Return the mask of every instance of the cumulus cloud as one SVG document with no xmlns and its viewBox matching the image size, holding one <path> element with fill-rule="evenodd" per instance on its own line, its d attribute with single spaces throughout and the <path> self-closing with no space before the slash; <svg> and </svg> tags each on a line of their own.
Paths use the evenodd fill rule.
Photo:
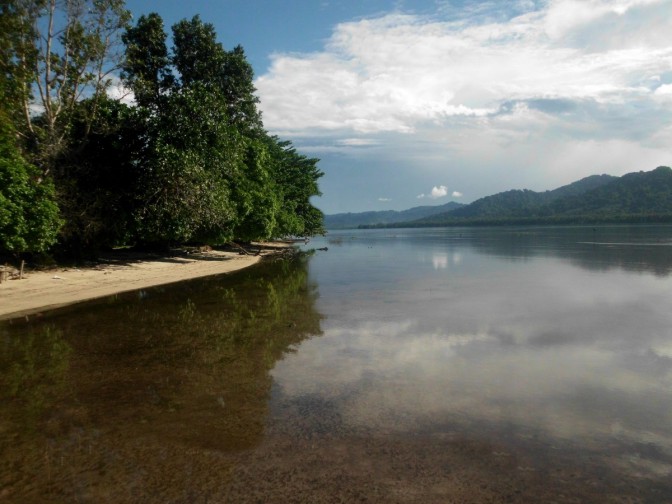
<svg viewBox="0 0 672 504">
<path fill-rule="evenodd" d="M 435 199 L 441 198 L 447 196 L 448 190 L 446 186 L 442 185 L 438 186 L 434 186 L 429 194 L 425 194 L 423 193 L 418 195 L 417 198 L 420 199 L 426 198 Z"/>
<path fill-rule="evenodd" d="M 377 199 L 379 200 L 377 201 L 382 202 L 389 202 L 393 200 L 390 198 L 381 197 Z"/>
<path fill-rule="evenodd" d="M 664 84 L 666 85 L 662 85 L 656 89 L 654 93 L 656 96 L 663 97 L 668 97 L 672 98 L 672 84 Z"/>
<path fill-rule="evenodd" d="M 468 23 L 397 13 L 337 25 L 323 51 L 309 54 L 275 54 L 270 71 L 256 82 L 264 107 L 265 122 L 271 129 L 304 133 L 313 128 L 362 132 L 392 131 L 410 133 L 423 123 L 443 123 L 451 118 L 461 117 L 477 121 L 494 113 L 504 101 L 546 98 L 577 100 L 590 99 L 602 103 L 621 103 L 641 95 L 641 75 L 660 75 L 672 71 L 672 48 L 668 36 L 663 40 L 647 35 L 646 24 L 650 21 L 660 25 L 660 8 L 672 6 L 668 0 L 552 0 L 539 10 L 530 10 L 505 21 L 493 22 L 488 18 Z M 612 27 L 600 25 L 601 31 L 589 40 L 588 34 L 595 24 L 611 21 L 614 16 L 621 20 Z M 599 51 L 584 50 L 597 36 L 608 49 Z M 668 13 L 663 22 L 672 31 L 672 16 Z M 614 41 L 604 42 L 611 34 L 621 42 L 613 49 Z"/>
<path fill-rule="evenodd" d="M 439 198 L 441 198 L 447 196 L 448 192 L 447 187 L 442 185 L 440 186 L 434 186 L 430 194 L 430 197 L 434 199 Z"/>
<path fill-rule="evenodd" d="M 453 191 L 452 193 L 452 197 L 457 198 L 459 198 L 463 196 L 463 194 L 461 192 L 457 191 Z"/>
</svg>

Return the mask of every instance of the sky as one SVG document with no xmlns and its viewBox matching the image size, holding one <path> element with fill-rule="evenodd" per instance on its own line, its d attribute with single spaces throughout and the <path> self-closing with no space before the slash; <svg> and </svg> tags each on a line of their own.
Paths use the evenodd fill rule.
<svg viewBox="0 0 672 504">
<path fill-rule="evenodd" d="M 617 175 L 672 165 L 672 0 L 513 0 L 505 1 L 397 0 L 126 0 L 136 20 L 142 13 L 159 12 L 167 26 L 198 14 L 213 26 L 226 49 L 242 44 L 255 72 L 255 84 L 265 127 L 271 133 L 292 141 L 300 153 L 320 159 L 322 196 L 312 202 L 327 214 L 376 210 L 401 210 L 421 205 L 436 205 L 454 201 L 465 203 L 508 189 L 550 190 L 593 174 Z"/>
</svg>

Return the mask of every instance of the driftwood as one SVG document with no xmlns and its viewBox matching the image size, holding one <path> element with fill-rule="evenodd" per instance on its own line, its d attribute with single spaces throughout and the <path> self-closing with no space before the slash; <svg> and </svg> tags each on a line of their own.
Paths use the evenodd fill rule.
<svg viewBox="0 0 672 504">
<path fill-rule="evenodd" d="M 228 242 L 227 245 L 228 245 L 235 249 L 239 251 L 239 254 L 244 255 L 258 255 L 262 252 L 260 247 L 256 254 L 253 254 L 249 252 L 242 246 L 234 242 Z"/>
<path fill-rule="evenodd" d="M 0 266 L 0 283 L 1 283 L 10 279 L 23 279 L 23 270 L 25 264 L 23 260 L 21 270 L 17 270 L 17 269 L 6 264 L 4 266 Z"/>
</svg>

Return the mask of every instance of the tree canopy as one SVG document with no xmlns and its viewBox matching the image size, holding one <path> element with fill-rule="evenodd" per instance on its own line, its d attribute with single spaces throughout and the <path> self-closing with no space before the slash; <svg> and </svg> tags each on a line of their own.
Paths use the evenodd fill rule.
<svg viewBox="0 0 672 504">
<path fill-rule="evenodd" d="M 227 51 L 218 40 L 214 27 L 197 16 L 172 25 L 172 47 L 162 19 L 156 12 L 140 17 L 133 25 L 122 0 L 9 0 L 0 5 L 0 50 L 2 54 L 0 89 L 7 105 L 2 117 L 3 174 L 9 176 L 2 197 L 31 194 L 35 204 L 19 206 L 6 204 L 1 217 L 15 228 L 0 224 L 0 253 L 51 250 L 79 255 L 118 245 L 162 245 L 184 242 L 219 244 L 234 240 L 263 240 L 290 235 L 311 235 L 323 232 L 321 212 L 311 204 L 311 198 L 320 194 L 318 160 L 301 155 L 290 143 L 265 132 L 255 93 L 253 71 L 241 45 Z M 130 101 L 110 98 L 110 87 L 128 89 Z M 40 240 L 22 235 L 17 226 L 25 220 Z"/>
</svg>

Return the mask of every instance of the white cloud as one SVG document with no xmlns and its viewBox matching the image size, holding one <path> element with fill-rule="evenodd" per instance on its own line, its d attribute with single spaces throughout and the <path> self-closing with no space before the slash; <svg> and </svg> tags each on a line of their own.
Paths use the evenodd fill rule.
<svg viewBox="0 0 672 504">
<path fill-rule="evenodd" d="M 377 199 L 379 200 L 377 201 L 382 202 L 389 202 L 393 200 L 390 198 L 381 197 Z"/>
<path fill-rule="evenodd" d="M 668 97 L 672 98 L 672 84 L 666 84 L 660 86 L 655 90 L 654 94 L 658 97 Z"/>
<path fill-rule="evenodd" d="M 639 7 L 661 3 L 660 0 L 552 0 L 549 4 L 544 23 L 546 31 L 551 37 L 556 38 L 563 36 L 569 31 L 588 24 L 603 17 L 612 15 L 623 16 L 630 10 Z"/>
<path fill-rule="evenodd" d="M 417 195 L 417 199 L 429 198 L 432 199 L 438 199 L 447 196 L 448 191 L 447 186 L 441 185 L 439 186 L 434 186 L 429 194 L 424 194 L 424 193 Z"/>
<path fill-rule="evenodd" d="M 639 94 L 637 81 L 643 75 L 659 75 L 672 70 L 672 48 L 668 36 L 666 44 L 642 44 L 639 36 L 632 43 L 619 26 L 618 36 L 624 41 L 620 47 L 604 51 L 584 51 L 572 40 L 562 38 L 572 31 L 617 16 L 621 19 L 643 16 L 642 7 L 670 4 L 669 0 L 554 0 L 543 10 L 531 11 L 501 23 L 474 23 L 470 25 L 396 13 L 337 25 L 323 52 L 308 54 L 275 54 L 270 72 L 256 81 L 264 110 L 265 123 L 271 129 L 307 135 L 313 128 L 362 132 L 392 131 L 410 133 L 425 122 L 442 124 L 451 118 L 484 119 L 497 110 L 498 104 L 511 99 L 553 98 L 592 99 L 602 103 L 626 102 Z M 608 26 L 603 29 L 594 37 L 609 37 Z M 631 29 L 640 36 L 642 20 Z M 666 23 L 672 29 L 671 13 Z"/>
<path fill-rule="evenodd" d="M 464 195 L 460 192 L 458 191 L 453 191 L 452 193 L 452 197 L 455 198 L 460 198 Z"/>
<path fill-rule="evenodd" d="M 124 85 L 122 81 L 117 77 L 113 77 L 110 87 L 106 90 L 108 97 L 114 100 L 119 100 L 123 103 L 127 105 L 135 105 L 135 98 L 132 90 Z"/>
<path fill-rule="evenodd" d="M 431 190 L 430 198 L 435 199 L 444 197 L 448 195 L 447 187 L 443 185 L 439 186 L 437 186 L 433 187 L 432 192 Z"/>
</svg>

